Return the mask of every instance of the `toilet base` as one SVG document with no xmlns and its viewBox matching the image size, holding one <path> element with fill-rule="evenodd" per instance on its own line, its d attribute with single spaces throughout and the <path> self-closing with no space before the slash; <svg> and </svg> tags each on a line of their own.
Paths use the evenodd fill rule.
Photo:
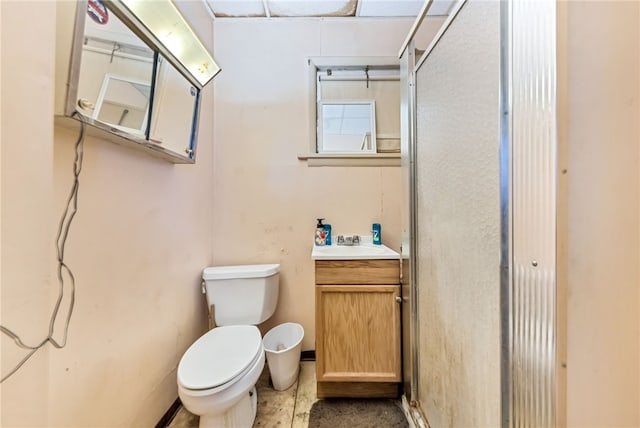
<svg viewBox="0 0 640 428">
<path fill-rule="evenodd" d="M 250 391 L 245 394 L 237 403 L 224 414 L 214 415 L 204 415 L 200 416 L 199 428 L 251 428 L 255 419 L 257 411 L 257 392 L 254 386 Z"/>
</svg>

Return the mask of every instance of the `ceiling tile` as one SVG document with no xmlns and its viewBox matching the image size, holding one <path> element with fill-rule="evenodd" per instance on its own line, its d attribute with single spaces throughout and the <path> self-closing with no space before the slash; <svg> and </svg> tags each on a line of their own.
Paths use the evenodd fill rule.
<svg viewBox="0 0 640 428">
<path fill-rule="evenodd" d="M 293 17 L 298 16 L 355 16 L 357 0 L 267 0 L 268 7 L 272 16 L 289 16 Z"/>
<path fill-rule="evenodd" d="M 358 16 L 365 17 L 417 17 L 424 4 L 424 0 L 359 0 L 358 11 Z M 428 15 L 447 15 L 452 6 L 456 2 L 453 0 L 434 0 L 429 10 Z"/>
<path fill-rule="evenodd" d="M 416 17 L 424 5 L 424 0 L 264 0 L 215 0 L 204 0 L 212 10 L 216 17 L 305 17 L 322 16 L 347 17 L 356 15 L 362 17 Z M 447 15 L 455 2 L 455 0 L 434 0 L 427 15 Z M 265 14 L 264 3 L 266 3 L 269 11 Z"/>
<path fill-rule="evenodd" d="M 216 17 L 262 17 L 266 16 L 262 0 L 205 0 L 212 10 Z"/>
<path fill-rule="evenodd" d="M 423 5 L 423 0 L 359 0 L 358 12 L 358 16 L 365 17 L 381 17 L 392 16 L 396 17 L 409 16 L 417 16 Z"/>
<path fill-rule="evenodd" d="M 456 2 L 455 0 L 434 0 L 429 10 L 428 15 L 432 16 L 439 15 L 448 15 Z"/>
</svg>

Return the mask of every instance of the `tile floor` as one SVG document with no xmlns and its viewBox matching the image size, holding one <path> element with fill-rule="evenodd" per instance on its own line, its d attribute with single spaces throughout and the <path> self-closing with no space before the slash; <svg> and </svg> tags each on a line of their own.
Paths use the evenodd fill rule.
<svg viewBox="0 0 640 428">
<path fill-rule="evenodd" d="M 298 381 L 286 391 L 276 391 L 269 384 L 269 373 L 266 365 L 264 370 L 256 386 L 258 397 L 258 408 L 254 427 L 281 427 L 304 428 L 308 426 L 310 408 L 316 400 L 315 361 L 302 361 Z M 199 421 L 198 417 L 190 413 L 182 407 L 167 428 L 197 428 Z"/>
</svg>

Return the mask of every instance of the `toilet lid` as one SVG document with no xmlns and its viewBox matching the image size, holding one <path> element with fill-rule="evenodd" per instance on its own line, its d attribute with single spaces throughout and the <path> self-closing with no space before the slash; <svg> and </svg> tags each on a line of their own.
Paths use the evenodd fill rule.
<svg viewBox="0 0 640 428">
<path fill-rule="evenodd" d="M 200 338 L 190 346 L 183 356 L 179 364 L 177 377 L 180 384 L 185 388 L 193 390 L 198 390 L 214 388 L 231 380 L 237 376 L 251 364 L 259 353 L 263 351 L 261 335 L 257 327 L 252 325 L 240 325 L 238 326 L 226 326 L 214 328 Z"/>
</svg>

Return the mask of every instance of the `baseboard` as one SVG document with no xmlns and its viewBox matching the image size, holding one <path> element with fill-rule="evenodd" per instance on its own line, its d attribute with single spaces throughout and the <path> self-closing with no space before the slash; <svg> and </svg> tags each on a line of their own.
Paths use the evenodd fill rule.
<svg viewBox="0 0 640 428">
<path fill-rule="evenodd" d="M 178 412 L 181 406 L 181 402 L 178 397 L 165 413 L 155 426 L 155 428 L 164 428 L 168 427 L 171 422 L 174 418 Z"/>
<path fill-rule="evenodd" d="M 316 359 L 316 355 L 315 350 L 310 350 L 306 351 L 302 351 L 301 354 L 301 361 L 315 361 Z"/>
</svg>

